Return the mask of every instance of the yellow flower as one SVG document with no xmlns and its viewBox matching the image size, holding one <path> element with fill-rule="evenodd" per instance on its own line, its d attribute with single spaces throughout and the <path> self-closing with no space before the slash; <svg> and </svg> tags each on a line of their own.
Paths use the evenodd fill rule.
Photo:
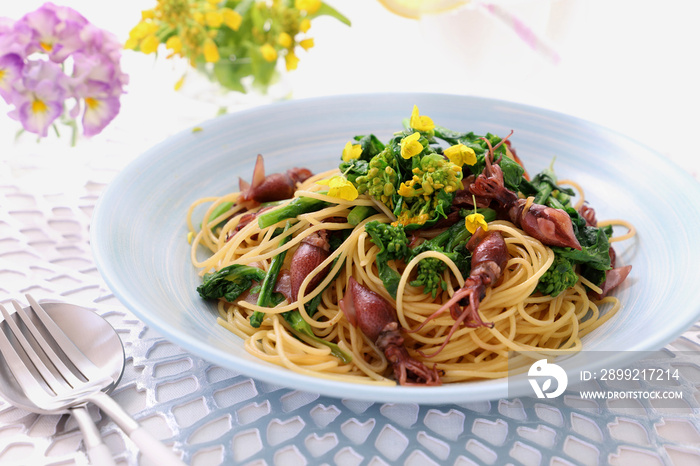
<svg viewBox="0 0 700 466">
<path fill-rule="evenodd" d="M 299 43 L 299 44 L 303 49 L 308 51 L 310 49 L 314 46 L 314 39 L 312 38 L 308 38 L 303 40 L 302 39 Z"/>
<path fill-rule="evenodd" d="M 311 26 L 311 23 L 309 19 L 307 18 L 303 18 L 305 19 L 302 19 L 299 25 L 300 32 L 307 33 Z"/>
<path fill-rule="evenodd" d="M 143 10 L 141 11 L 141 15 L 143 20 L 156 18 L 155 17 L 155 10 L 152 9 L 148 10 Z"/>
<path fill-rule="evenodd" d="M 229 8 L 224 8 L 221 10 L 223 18 L 223 21 L 226 26 L 235 31 L 238 31 L 242 22 L 242 16 L 237 12 Z"/>
<path fill-rule="evenodd" d="M 214 28 L 219 28 L 222 24 L 224 20 L 222 12 L 216 11 L 207 11 L 205 14 L 205 20 L 207 25 Z"/>
<path fill-rule="evenodd" d="M 197 11 L 192 14 L 193 19 L 199 24 L 202 25 L 206 24 L 205 23 L 205 17 L 203 13 L 198 11 Z"/>
<path fill-rule="evenodd" d="M 477 160 L 474 150 L 460 143 L 452 146 L 444 150 L 444 153 L 452 163 L 460 167 L 465 164 L 470 166 L 475 164 Z"/>
<path fill-rule="evenodd" d="M 277 58 L 277 52 L 271 44 L 267 43 L 260 47 L 260 51 L 264 59 L 269 62 L 274 62 Z"/>
<path fill-rule="evenodd" d="M 470 233 L 474 234 L 480 226 L 484 231 L 488 231 L 488 224 L 485 220 L 485 216 L 479 213 L 474 213 L 469 215 L 465 219 L 465 227 Z"/>
<path fill-rule="evenodd" d="M 285 56 L 286 71 L 292 71 L 296 69 L 298 65 L 299 59 L 294 53 L 290 51 Z"/>
<path fill-rule="evenodd" d="M 419 142 L 420 136 L 420 132 L 415 132 L 410 135 L 403 138 L 400 143 L 401 155 L 404 159 L 408 159 L 412 157 L 421 153 L 423 149 L 423 145 Z"/>
<path fill-rule="evenodd" d="M 418 107 L 414 104 L 409 124 L 411 128 L 412 128 L 418 131 L 423 131 L 423 132 L 432 130 L 435 126 L 431 118 L 426 116 L 419 115 Z"/>
<path fill-rule="evenodd" d="M 166 48 L 170 49 L 175 54 L 179 54 L 182 50 L 183 45 L 181 40 L 180 37 L 176 36 L 171 36 L 166 42 Z"/>
<path fill-rule="evenodd" d="M 347 162 L 353 159 L 358 159 L 361 155 L 362 149 L 360 144 L 354 144 L 350 141 L 346 143 L 346 144 L 342 152 L 342 160 Z"/>
<path fill-rule="evenodd" d="M 285 32 L 281 32 L 278 37 L 278 44 L 283 47 L 287 48 L 291 47 L 293 43 L 293 39 L 292 38 L 289 34 Z"/>
<path fill-rule="evenodd" d="M 153 35 L 158 30 L 158 26 L 151 22 L 140 21 L 129 33 L 129 37 L 138 41 L 150 35 Z"/>
<path fill-rule="evenodd" d="M 216 45 L 212 39 L 208 38 L 205 41 L 203 45 L 203 50 L 205 61 L 211 63 L 215 63 L 219 61 L 220 57 L 218 49 Z"/>
<path fill-rule="evenodd" d="M 358 196 L 358 191 L 352 183 L 344 177 L 339 175 L 337 175 L 330 178 L 331 179 L 317 181 L 317 184 L 327 186 L 330 188 L 328 194 L 330 196 L 349 201 L 355 200 Z"/>
<path fill-rule="evenodd" d="M 317 12 L 320 8 L 322 3 L 321 0 L 295 0 L 295 8 L 305 11 L 309 14 L 313 14 Z"/>
<path fill-rule="evenodd" d="M 123 48 L 131 50 L 135 50 L 138 45 L 138 40 L 131 37 L 129 37 L 126 41 Z"/>
<path fill-rule="evenodd" d="M 158 48 L 159 42 L 155 35 L 149 35 L 144 38 L 140 43 L 140 49 L 142 53 L 148 54 L 156 52 L 157 48 Z"/>
</svg>

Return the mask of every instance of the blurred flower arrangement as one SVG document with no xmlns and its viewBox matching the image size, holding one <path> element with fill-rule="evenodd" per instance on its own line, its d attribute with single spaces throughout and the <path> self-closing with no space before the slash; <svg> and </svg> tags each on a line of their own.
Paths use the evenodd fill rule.
<svg viewBox="0 0 700 466">
<path fill-rule="evenodd" d="M 193 68 L 202 72 L 211 80 L 221 85 L 224 89 L 246 93 L 250 87 L 265 92 L 279 75 L 277 62 L 283 60 L 287 72 L 296 69 L 299 61 L 297 53 L 300 49 L 307 51 L 314 46 L 314 38 L 307 36 L 312 19 L 325 14 L 350 26 L 349 20 L 336 10 L 319 0 L 274 0 L 266 1 L 244 0 L 157 0 L 157 5 L 152 9 L 143 11 L 141 20 L 131 31 L 124 47 L 147 54 L 156 53 L 160 47 L 168 52 L 167 58 L 180 57 L 186 59 Z M 182 86 L 185 75 L 175 83 L 176 90 Z"/>
<path fill-rule="evenodd" d="M 120 64 L 122 45 L 112 34 L 94 26 L 76 11 L 70 8 L 47 3 L 16 21 L 7 18 L 0 18 L 0 95 L 12 108 L 8 115 L 22 124 L 23 130 L 34 133 L 45 138 L 52 126 L 58 135 L 57 123 L 63 123 L 72 129 L 72 142 L 75 143 L 79 131 L 78 119 L 80 119 L 83 133 L 87 137 L 99 134 L 120 111 L 120 98 L 128 81 L 128 76 L 121 71 Z"/>
</svg>

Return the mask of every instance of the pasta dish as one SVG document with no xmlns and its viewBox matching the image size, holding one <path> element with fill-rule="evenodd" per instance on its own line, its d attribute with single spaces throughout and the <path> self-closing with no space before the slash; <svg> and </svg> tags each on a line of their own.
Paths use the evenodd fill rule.
<svg viewBox="0 0 700 466">
<path fill-rule="evenodd" d="M 200 272 L 203 281 L 197 290 L 203 299 L 217 301 L 219 324 L 244 340 L 246 350 L 261 359 L 303 374 L 358 383 L 415 385 L 432 385 L 505 377 L 516 365 L 529 366 L 536 359 L 582 349 L 582 338 L 612 317 L 622 304 L 608 292 L 626 279 L 632 267 L 617 265 L 612 243 L 633 237 L 635 228 L 623 220 L 598 221 L 577 182 L 557 179 L 552 166 L 530 177 L 508 136 L 455 131 L 438 126 L 415 107 L 401 129 L 384 142 L 372 134 L 356 136 L 338 150 L 339 168 L 317 174 L 304 167 L 266 175 L 262 156 L 258 156 L 251 182 L 241 180 L 238 192 L 199 199 L 188 211 L 192 263 Z M 624 226 L 624 235 L 614 235 L 613 226 Z"/>
</svg>

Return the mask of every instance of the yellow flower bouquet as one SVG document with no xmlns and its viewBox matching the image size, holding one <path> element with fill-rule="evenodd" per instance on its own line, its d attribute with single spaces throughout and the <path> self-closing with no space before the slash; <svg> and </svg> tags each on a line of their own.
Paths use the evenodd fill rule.
<svg viewBox="0 0 700 466">
<path fill-rule="evenodd" d="M 275 0 L 269 1 L 239 0 L 157 0 L 157 5 L 153 9 L 142 11 L 140 21 L 130 32 L 125 48 L 148 54 L 157 53 L 160 48 L 168 53 L 167 58 L 181 57 L 187 60 L 192 67 L 202 72 L 226 89 L 246 93 L 249 84 L 254 88 L 264 92 L 274 83 L 279 74 L 277 64 L 283 59 L 287 72 L 296 69 L 299 61 L 298 50 L 308 50 L 314 46 L 314 39 L 308 35 L 312 19 L 324 15 L 332 17 L 349 26 L 351 22 L 335 9 L 319 0 Z M 175 85 L 176 90 L 183 84 L 184 75 Z"/>
</svg>

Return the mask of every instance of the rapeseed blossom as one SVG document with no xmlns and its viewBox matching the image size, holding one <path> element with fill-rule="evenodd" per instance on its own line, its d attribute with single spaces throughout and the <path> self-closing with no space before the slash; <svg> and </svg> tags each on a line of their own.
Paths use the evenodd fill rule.
<svg viewBox="0 0 700 466">
<path fill-rule="evenodd" d="M 0 95 L 12 108 L 8 115 L 21 123 L 24 130 L 37 134 L 41 137 L 47 136 L 50 128 L 60 121 L 72 127 L 75 141 L 79 118 L 84 136 L 92 136 L 101 132 L 118 113 L 120 108 L 120 98 L 128 81 L 120 66 L 121 45 L 112 34 L 96 27 L 76 11 L 70 8 L 47 3 L 16 21 L 0 17 Z"/>
<path fill-rule="evenodd" d="M 330 196 L 348 201 L 352 201 L 356 199 L 359 194 L 352 182 L 340 175 L 336 175 L 329 179 L 317 181 L 317 184 L 327 186 L 329 187 L 328 195 Z"/>
<path fill-rule="evenodd" d="M 468 165 L 470 166 L 475 164 L 477 160 L 475 152 L 473 149 L 461 143 L 451 146 L 444 150 L 444 154 L 451 162 L 460 167 L 464 165 Z"/>
<path fill-rule="evenodd" d="M 187 60 L 190 65 L 227 89 L 243 92 L 247 90 L 246 78 L 251 77 L 253 86 L 264 91 L 278 76 L 277 62 L 283 59 L 287 72 L 298 68 L 299 58 L 297 51 L 307 51 L 314 46 L 314 39 L 306 35 L 311 26 L 311 20 L 322 15 L 329 15 L 349 25 L 347 18 L 320 0 L 297 0 L 293 3 L 285 0 L 262 0 L 252 1 L 230 0 L 156 0 L 156 7 L 142 12 L 140 21 L 133 27 L 125 44 L 125 48 L 146 53 L 156 53 L 162 43 L 169 53 L 166 58 L 179 58 Z M 175 87 L 180 88 L 185 76 L 177 81 Z"/>
<path fill-rule="evenodd" d="M 414 156 L 420 154 L 424 149 L 423 145 L 419 142 L 420 136 L 421 136 L 419 132 L 415 132 L 410 135 L 403 138 L 400 142 L 400 150 L 401 156 L 405 159 L 409 159 Z"/>
</svg>

